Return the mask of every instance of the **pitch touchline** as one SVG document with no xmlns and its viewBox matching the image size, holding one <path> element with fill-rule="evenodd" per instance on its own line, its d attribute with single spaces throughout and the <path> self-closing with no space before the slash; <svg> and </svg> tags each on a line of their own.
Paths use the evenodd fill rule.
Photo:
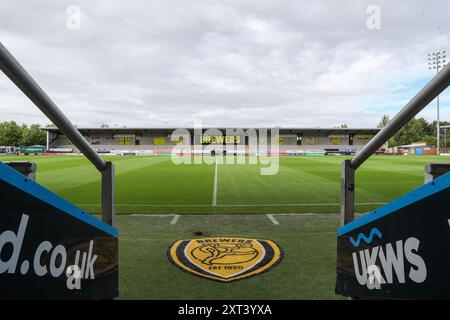
<svg viewBox="0 0 450 320">
<path fill-rule="evenodd" d="M 313 213 L 276 213 L 272 214 L 266 214 L 266 217 L 270 220 L 273 225 L 280 225 L 280 223 L 275 217 L 275 216 L 279 217 L 280 216 L 316 216 L 319 214 Z M 158 217 L 156 218 L 172 217 L 170 224 L 173 225 L 177 223 L 179 218 L 180 218 L 180 215 L 174 214 L 132 214 L 129 216 L 140 217 L 151 217 L 153 218 Z M 223 215 L 217 214 L 219 215 L 184 215 L 185 217 L 189 216 L 194 217 L 199 217 L 212 216 L 216 217 L 221 216 L 231 216 L 229 215 Z M 329 215 L 331 214 L 326 214 Z M 450 219 L 449 222 L 450 224 Z"/>
<path fill-rule="evenodd" d="M 214 180 L 213 193 L 212 206 L 216 206 L 217 204 L 217 176 L 218 166 L 217 159 L 216 157 L 215 166 L 215 173 Z"/>
<path fill-rule="evenodd" d="M 140 217 L 155 217 L 162 218 L 178 216 L 189 217 L 223 217 L 248 215 L 255 216 L 255 214 L 184 214 L 180 215 L 168 214 L 152 214 L 137 213 L 133 214 L 128 214 L 125 216 Z M 273 213 L 272 216 L 323 216 L 338 215 L 341 213 Z M 264 215 L 260 215 L 258 216 L 262 216 Z"/>
<path fill-rule="evenodd" d="M 222 204 L 211 205 L 201 204 L 115 204 L 115 206 L 144 207 L 209 207 L 213 206 L 224 207 L 272 207 L 295 206 L 337 206 L 341 203 L 304 203 L 302 204 L 228 204 L 230 205 Z M 354 203 L 357 205 L 382 205 L 387 203 L 385 202 L 374 202 L 370 203 Z M 102 204 L 78 204 L 78 206 L 96 206 L 100 207 Z"/>
</svg>

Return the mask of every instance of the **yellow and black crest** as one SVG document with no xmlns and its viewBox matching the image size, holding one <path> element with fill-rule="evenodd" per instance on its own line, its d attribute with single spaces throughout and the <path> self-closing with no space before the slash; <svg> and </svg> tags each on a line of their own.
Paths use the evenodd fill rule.
<svg viewBox="0 0 450 320">
<path fill-rule="evenodd" d="M 280 247 L 274 242 L 270 240 L 234 237 L 213 237 L 209 238 L 204 238 L 184 240 L 179 240 L 173 243 L 169 249 L 168 254 L 170 261 L 183 270 L 192 274 L 212 280 L 224 282 L 229 282 L 253 276 L 269 270 L 275 266 L 281 261 L 282 255 Z"/>
</svg>

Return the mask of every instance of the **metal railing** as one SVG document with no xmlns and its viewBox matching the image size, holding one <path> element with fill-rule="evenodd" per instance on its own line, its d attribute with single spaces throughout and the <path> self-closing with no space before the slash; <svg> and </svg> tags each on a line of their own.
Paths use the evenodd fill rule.
<svg viewBox="0 0 450 320">
<path fill-rule="evenodd" d="M 40 109 L 52 123 L 56 125 L 60 130 L 86 157 L 97 169 L 101 173 L 102 179 L 102 220 L 110 225 L 114 225 L 114 165 L 110 162 L 106 162 L 100 157 L 86 140 L 44 91 L 6 48 L 0 43 L 0 68 L 11 81 Z"/>
<path fill-rule="evenodd" d="M 378 133 L 359 151 L 353 159 L 349 160 L 344 160 L 342 167 L 341 186 L 341 226 L 346 224 L 354 220 L 354 212 L 355 172 L 369 157 L 405 125 L 443 91 L 450 85 L 450 65 L 448 65 L 443 69 L 401 109 L 395 117 Z"/>
</svg>

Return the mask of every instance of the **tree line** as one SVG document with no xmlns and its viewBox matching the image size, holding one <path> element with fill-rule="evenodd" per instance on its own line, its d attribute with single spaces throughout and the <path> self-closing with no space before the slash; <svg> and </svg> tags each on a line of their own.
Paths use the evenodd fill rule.
<svg viewBox="0 0 450 320">
<path fill-rule="evenodd" d="M 46 145 L 46 133 L 41 130 L 41 126 L 38 124 L 32 124 L 29 126 L 25 124 L 19 125 L 14 121 L 5 121 L 0 123 L 0 146 L 27 146 L 42 145 Z"/>
<path fill-rule="evenodd" d="M 425 142 L 431 146 L 437 146 L 437 121 L 429 122 L 423 118 L 413 118 L 389 140 L 389 146 L 394 147 L 392 146 L 408 145 L 414 142 Z M 377 126 L 382 129 L 390 120 L 389 116 L 384 115 Z M 442 148 L 444 145 L 444 130 L 440 129 L 440 144 Z M 440 126 L 450 125 L 450 122 L 444 121 L 440 121 Z"/>
<path fill-rule="evenodd" d="M 32 124 L 29 126 L 25 124 L 19 125 L 14 121 L 5 121 L 0 123 L 0 146 L 21 146 L 46 145 L 46 133 L 41 130 L 41 126 L 38 124 Z M 407 145 L 419 141 L 425 142 L 431 146 L 436 146 L 437 142 L 436 134 L 437 130 L 437 121 L 429 122 L 423 118 L 413 118 L 389 140 L 389 146 Z M 382 129 L 390 120 L 389 116 L 384 115 L 377 126 Z M 444 130 L 441 130 L 441 146 L 444 146 Z M 441 126 L 450 125 L 450 122 L 445 121 L 441 121 Z M 340 127 L 344 128 L 348 127 L 345 123 Z M 107 125 L 103 123 L 102 127 L 107 127 Z M 48 127 L 55 126 L 51 124 L 46 126 Z"/>
</svg>

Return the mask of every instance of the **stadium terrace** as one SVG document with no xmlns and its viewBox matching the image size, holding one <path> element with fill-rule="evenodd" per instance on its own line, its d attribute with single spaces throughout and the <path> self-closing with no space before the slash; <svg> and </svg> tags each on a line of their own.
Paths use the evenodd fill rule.
<svg viewBox="0 0 450 320">
<path fill-rule="evenodd" d="M 353 154 L 360 150 L 380 129 L 376 128 L 273 128 L 279 131 L 276 138 L 280 155 L 346 155 Z M 172 139 L 172 135 L 176 128 L 78 128 L 79 132 L 85 137 L 98 153 L 124 155 L 160 155 L 171 154 L 175 146 L 182 141 Z M 212 143 L 241 145 L 244 149 L 246 154 L 249 154 L 249 131 L 261 129 L 243 128 L 238 129 L 222 128 L 216 129 L 204 127 L 199 135 L 194 128 L 184 129 L 189 135 L 190 145 L 207 145 Z M 78 153 L 79 151 L 58 128 L 43 128 L 47 133 L 47 151 L 54 153 Z M 270 127 L 263 130 L 268 133 L 267 141 L 270 142 Z"/>
</svg>

